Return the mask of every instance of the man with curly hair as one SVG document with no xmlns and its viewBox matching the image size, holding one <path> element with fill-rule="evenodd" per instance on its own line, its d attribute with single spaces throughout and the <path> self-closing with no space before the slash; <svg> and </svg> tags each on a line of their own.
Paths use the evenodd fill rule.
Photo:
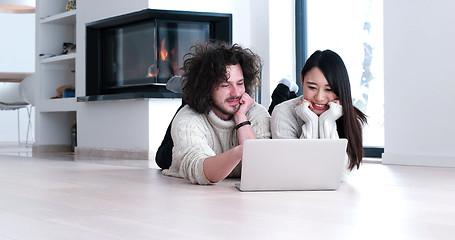
<svg viewBox="0 0 455 240">
<path fill-rule="evenodd" d="M 183 67 L 182 82 L 183 101 L 187 104 L 178 111 L 172 122 L 171 129 L 171 135 L 174 146 L 172 150 L 172 161 L 169 169 L 164 169 L 163 174 L 170 176 L 185 178 L 196 184 L 210 184 L 218 182 L 228 177 L 240 177 L 241 161 L 243 150 L 243 142 L 248 139 L 265 138 L 270 138 L 270 115 L 264 107 L 254 101 L 250 95 L 260 80 L 261 62 L 259 56 L 251 51 L 236 44 L 232 45 L 226 43 L 214 41 L 207 41 L 191 47 L 191 52 L 186 55 Z"/>
</svg>

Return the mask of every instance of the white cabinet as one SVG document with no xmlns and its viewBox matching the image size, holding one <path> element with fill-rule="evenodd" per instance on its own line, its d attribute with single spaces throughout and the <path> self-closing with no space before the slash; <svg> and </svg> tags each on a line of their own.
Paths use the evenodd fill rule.
<svg viewBox="0 0 455 240">
<path fill-rule="evenodd" d="M 60 146 L 69 146 L 70 142 L 70 131 L 72 124 L 76 119 L 76 98 L 72 97 L 58 98 L 57 88 L 70 85 L 76 89 L 76 60 L 78 55 L 77 50 L 73 49 L 68 54 L 63 54 L 63 43 L 69 43 L 76 44 L 77 48 L 76 35 L 77 10 L 66 11 L 67 0 L 47 0 L 45 1 L 37 1 L 36 12 L 36 36 L 37 40 L 36 51 L 37 58 L 36 63 L 37 86 L 36 93 L 36 147 L 46 146 L 45 150 L 49 150 L 49 145 Z"/>
</svg>

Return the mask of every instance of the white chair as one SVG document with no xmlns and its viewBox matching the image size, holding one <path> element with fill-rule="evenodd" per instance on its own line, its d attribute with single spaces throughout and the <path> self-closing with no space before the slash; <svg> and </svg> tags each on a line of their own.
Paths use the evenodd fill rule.
<svg viewBox="0 0 455 240">
<path fill-rule="evenodd" d="M 18 141 L 20 145 L 20 115 L 19 110 L 26 107 L 28 116 L 28 123 L 26 141 L 25 143 L 28 144 L 28 139 L 30 134 L 32 135 L 32 139 L 34 139 L 33 133 L 33 129 L 31 120 L 32 108 L 34 105 L 34 92 L 33 88 L 34 80 L 34 75 L 30 75 L 21 82 L 0 82 L 0 110 L 17 110 L 18 118 Z"/>
<path fill-rule="evenodd" d="M 35 106 L 35 75 L 33 74 L 24 79 L 20 82 L 19 87 L 20 94 L 23 100 L 29 104 L 27 107 L 28 121 L 27 133 L 26 138 L 26 143 L 27 145 L 28 141 L 29 134 L 31 134 L 32 140 L 33 143 L 34 141 L 34 133 L 32 124 L 31 119 L 33 107 Z"/>
</svg>

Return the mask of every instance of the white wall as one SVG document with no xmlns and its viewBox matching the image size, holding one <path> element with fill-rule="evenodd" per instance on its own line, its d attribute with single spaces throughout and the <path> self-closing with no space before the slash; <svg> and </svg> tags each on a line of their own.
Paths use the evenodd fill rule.
<svg viewBox="0 0 455 240">
<path fill-rule="evenodd" d="M 99 149 L 111 149 L 118 150 L 126 149 L 147 151 L 149 146 L 148 137 L 148 108 L 147 101 L 131 100 L 133 101 L 110 101 L 83 103 L 77 103 L 78 147 L 83 147 Z M 77 4 L 77 22 L 76 31 L 78 54 L 76 66 L 76 95 L 81 97 L 85 95 L 85 31 L 85 24 L 90 22 L 147 8 L 148 4 L 147 0 L 141 0 L 119 1 L 114 4 L 108 0 L 97 0 L 93 1 L 79 1 Z"/>
<path fill-rule="evenodd" d="M 270 54 L 270 82 L 268 91 L 263 91 L 271 94 L 264 94 L 265 99 L 263 99 L 262 104 L 268 108 L 271 100 L 270 96 L 276 86 L 283 77 L 286 77 L 295 82 L 300 80 L 296 75 L 296 65 L 295 60 L 296 56 L 295 41 L 295 0 L 286 0 L 276 1 L 270 0 L 269 19 L 269 38 L 270 44 L 269 48 Z"/>
<path fill-rule="evenodd" d="M 0 13 L 0 29 L 1 33 L 0 42 L 0 72 L 35 72 L 35 14 L 16 14 Z M 16 110 L 12 111 L 0 111 L 0 142 L 14 142 L 19 140 L 18 136 L 23 143 L 26 139 L 28 123 L 28 116 L 26 108 L 19 110 L 19 123 L 18 120 L 18 113 Z M 10 88 L 15 92 L 18 86 L 11 86 L 19 83 L 0 83 L 0 88 Z M 19 129 L 20 135 L 18 135 L 18 125 Z M 32 135 L 30 133 L 29 141 Z"/>
<path fill-rule="evenodd" d="M 250 22 L 249 18 L 250 14 L 250 5 L 249 1 L 241 0 L 220 1 L 204 0 L 195 0 L 191 1 L 185 0 L 171 0 L 163 1 L 149 0 L 149 8 L 156 9 L 189 11 L 206 12 L 228 13 L 232 13 L 233 17 L 233 42 L 238 43 L 244 46 L 250 46 Z"/>
<path fill-rule="evenodd" d="M 251 10 L 250 19 L 251 23 L 251 44 L 250 48 L 260 56 L 263 62 L 262 79 L 262 91 L 261 104 L 268 108 L 271 101 L 271 94 L 281 78 L 288 77 L 294 81 L 296 80 L 295 69 L 295 1 L 291 0 L 274 1 L 272 0 L 250 0 Z"/>
<path fill-rule="evenodd" d="M 34 72 L 35 68 L 35 14 L 18 14 L 0 13 L 0 28 L 1 32 L 0 43 L 0 72 Z"/>
<path fill-rule="evenodd" d="M 417 0 L 406 0 L 400 1 L 384 0 L 384 47 L 385 91 L 385 152 L 383 156 L 383 162 L 387 164 L 401 164 L 455 167 L 455 74 L 453 70 L 455 51 L 455 29 L 451 25 L 455 20 L 453 12 L 455 8 L 455 2 L 450 0 L 433 1 Z"/>
</svg>

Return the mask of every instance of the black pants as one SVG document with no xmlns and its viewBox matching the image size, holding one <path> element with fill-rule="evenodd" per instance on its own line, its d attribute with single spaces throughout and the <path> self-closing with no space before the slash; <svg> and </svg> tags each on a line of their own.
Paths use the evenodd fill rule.
<svg viewBox="0 0 455 240">
<path fill-rule="evenodd" d="M 281 83 L 277 85 L 277 86 L 274 90 L 271 97 L 272 99 L 272 101 L 269 107 L 268 111 L 270 115 L 271 115 L 275 106 L 283 102 L 293 98 L 297 97 L 296 93 L 295 92 L 291 92 L 287 86 Z"/>
<path fill-rule="evenodd" d="M 172 160 L 172 150 L 174 145 L 173 142 L 171 135 L 171 128 L 172 122 L 179 110 L 185 106 L 187 104 L 185 104 L 182 99 L 182 103 L 181 105 L 176 112 L 167 129 L 163 140 L 157 151 L 155 158 L 155 160 L 158 166 L 163 169 L 167 169 L 171 166 Z"/>
</svg>

